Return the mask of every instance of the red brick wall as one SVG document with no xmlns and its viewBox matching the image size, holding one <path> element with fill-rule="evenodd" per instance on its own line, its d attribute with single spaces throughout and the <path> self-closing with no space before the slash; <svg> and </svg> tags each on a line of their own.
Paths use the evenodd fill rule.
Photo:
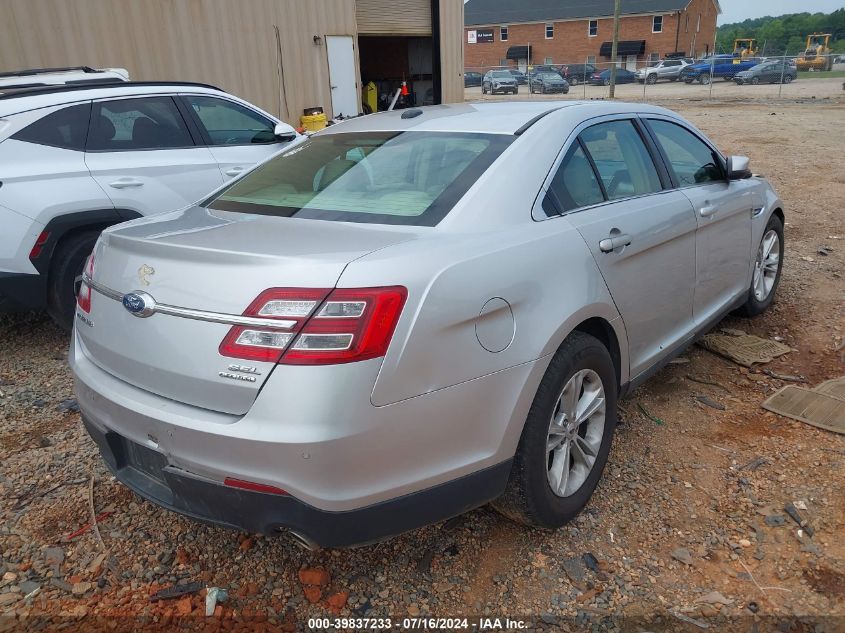
<svg viewBox="0 0 845 633">
<path fill-rule="evenodd" d="M 554 64 L 584 62 L 588 56 L 595 56 L 598 63 L 611 61 L 600 55 L 601 43 L 613 40 L 613 18 L 598 18 L 598 31 L 595 37 L 588 37 L 588 19 L 554 22 L 554 39 L 545 39 L 545 23 L 519 24 L 509 24 L 508 41 L 501 43 L 499 25 L 493 25 L 494 42 L 470 44 L 466 41 L 466 32 L 477 27 L 466 27 L 464 36 L 465 68 L 472 68 L 496 66 L 500 64 L 510 46 L 531 45 L 531 62 L 537 64 L 545 63 L 545 58 L 550 57 Z M 713 0 L 691 0 L 687 9 L 680 14 L 680 30 L 677 12 L 663 15 L 663 32 L 652 33 L 652 16 L 623 16 L 620 21 L 620 40 L 646 40 L 645 54 L 638 59 L 638 65 L 643 65 L 650 53 L 657 53 L 660 57 L 678 50 L 691 54 L 699 55 L 712 50 L 717 16 Z M 701 15 L 700 30 L 696 33 L 699 13 Z"/>
</svg>

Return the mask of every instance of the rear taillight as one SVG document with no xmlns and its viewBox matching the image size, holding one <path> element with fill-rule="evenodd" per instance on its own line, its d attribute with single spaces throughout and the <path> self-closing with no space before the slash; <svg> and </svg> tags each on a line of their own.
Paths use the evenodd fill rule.
<svg viewBox="0 0 845 633">
<path fill-rule="evenodd" d="M 77 296 L 77 303 L 80 309 L 86 313 L 90 313 L 91 307 L 91 287 L 82 279 Z M 94 270 L 94 254 L 92 253 L 89 257 L 84 268 L 84 275 L 91 279 L 93 278 Z"/>
<path fill-rule="evenodd" d="M 251 303 L 243 315 L 263 319 L 288 322 L 288 327 L 266 328 L 259 325 L 233 326 L 219 347 L 219 351 L 224 356 L 286 364 L 317 365 L 353 362 L 383 356 L 386 352 L 407 296 L 406 288 L 400 286 L 390 287 L 351 289 L 271 289 L 264 292 Z"/>
</svg>

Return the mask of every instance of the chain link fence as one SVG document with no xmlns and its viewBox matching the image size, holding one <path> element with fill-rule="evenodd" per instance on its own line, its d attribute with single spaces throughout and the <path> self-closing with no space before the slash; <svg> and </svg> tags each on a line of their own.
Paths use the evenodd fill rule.
<svg viewBox="0 0 845 633">
<path fill-rule="evenodd" d="M 716 99 L 721 100 L 827 98 L 845 95 L 845 55 L 827 55 L 807 56 L 802 54 L 760 57 L 713 56 L 701 58 L 645 59 L 641 56 L 621 58 L 615 63 L 590 57 L 580 61 L 543 58 L 542 63 L 526 60 L 502 60 L 501 65 L 468 66 L 465 70 L 465 98 L 469 100 L 518 99 L 609 99 L 612 68 L 616 66 L 615 98 L 628 101 L 663 101 L 675 99 Z"/>
</svg>

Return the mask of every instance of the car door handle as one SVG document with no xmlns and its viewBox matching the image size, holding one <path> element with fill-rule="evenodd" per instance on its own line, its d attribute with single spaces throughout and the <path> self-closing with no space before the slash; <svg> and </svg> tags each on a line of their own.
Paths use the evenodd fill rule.
<svg viewBox="0 0 845 633">
<path fill-rule="evenodd" d="M 140 180 L 132 178 L 122 178 L 115 181 L 109 183 L 110 187 L 118 189 L 130 188 L 143 186 L 144 182 Z"/>
<path fill-rule="evenodd" d="M 617 249 L 630 245 L 632 242 L 632 237 L 626 234 L 616 235 L 616 236 L 603 239 L 599 243 L 599 247 L 602 252 L 607 253 L 613 252 Z"/>
<path fill-rule="evenodd" d="M 710 217 L 716 214 L 717 210 L 717 207 L 713 205 L 708 205 L 700 208 L 699 215 L 704 218 Z"/>
<path fill-rule="evenodd" d="M 233 177 L 239 175 L 244 172 L 247 168 L 240 166 L 242 167 L 233 167 L 226 170 L 224 172 L 225 175 Z"/>
</svg>

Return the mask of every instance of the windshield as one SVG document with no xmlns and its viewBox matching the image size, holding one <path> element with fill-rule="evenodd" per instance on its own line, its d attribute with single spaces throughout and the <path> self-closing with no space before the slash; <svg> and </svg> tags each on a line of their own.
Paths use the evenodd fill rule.
<svg viewBox="0 0 845 633">
<path fill-rule="evenodd" d="M 552 73 L 541 73 L 537 76 L 544 80 L 559 80 L 561 79 L 559 75 Z"/>
<path fill-rule="evenodd" d="M 511 76 L 510 72 L 506 71 L 495 71 L 491 73 L 491 76 L 495 78 L 511 78 Z"/>
<path fill-rule="evenodd" d="M 287 152 L 276 156 L 226 189 L 205 205 L 212 209 L 265 215 L 339 221 L 426 226 L 436 225 L 489 166 L 513 140 L 512 136 L 464 133 L 397 132 L 318 134 Z"/>
</svg>

